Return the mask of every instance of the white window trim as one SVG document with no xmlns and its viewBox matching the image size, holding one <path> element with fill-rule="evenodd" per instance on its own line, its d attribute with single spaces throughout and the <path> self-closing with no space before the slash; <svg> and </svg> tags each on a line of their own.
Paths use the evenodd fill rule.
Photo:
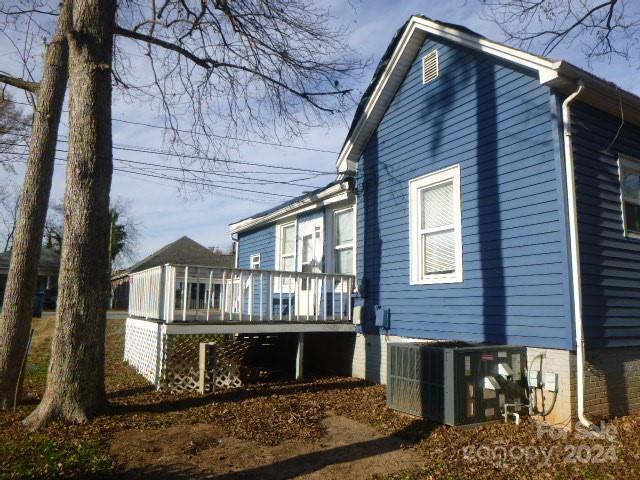
<svg viewBox="0 0 640 480">
<path fill-rule="evenodd" d="M 463 282 L 463 262 L 461 216 L 460 164 L 459 164 L 421 176 L 409 181 L 409 221 L 410 271 L 410 285 L 457 283 Z M 453 185 L 454 216 L 453 220 L 455 249 L 455 270 L 449 273 L 433 274 L 422 277 L 421 273 L 422 257 L 421 245 L 419 240 L 420 234 L 420 204 L 419 192 L 423 189 L 446 181 L 452 181 Z"/>
<path fill-rule="evenodd" d="M 327 231 L 326 239 L 327 261 L 326 263 L 327 273 L 335 273 L 335 250 L 342 248 L 342 249 L 351 248 L 352 250 L 352 259 L 353 263 L 351 275 L 356 275 L 357 255 L 356 256 L 357 240 L 357 222 L 356 217 L 357 213 L 356 205 L 343 206 L 345 205 L 329 209 L 328 208 L 326 217 Z M 334 240 L 336 236 L 336 227 L 334 219 L 336 214 L 349 210 L 353 211 L 353 225 L 352 223 L 353 233 L 352 241 L 350 244 L 338 245 L 334 245 Z"/>
<path fill-rule="evenodd" d="M 293 226 L 295 234 L 295 247 L 292 256 L 294 260 L 294 272 L 297 265 L 297 254 L 296 256 L 297 248 L 297 220 L 292 221 L 284 222 L 276 225 L 276 235 L 275 258 L 275 270 L 282 270 L 281 265 L 281 246 L 282 230 L 286 227 Z"/>
<path fill-rule="evenodd" d="M 625 209 L 624 205 L 626 201 L 640 206 L 640 202 L 624 198 L 623 189 L 623 171 L 631 171 L 640 175 L 640 159 L 625 155 L 620 154 L 618 160 L 618 174 L 620 193 L 620 202 L 622 218 L 623 234 L 625 238 L 640 239 L 640 232 L 633 231 L 629 231 L 625 219 Z"/>
<path fill-rule="evenodd" d="M 252 254 L 250 257 L 250 269 L 255 269 L 259 270 L 261 265 L 261 255 L 262 254 L 258 253 L 256 254 Z"/>
</svg>

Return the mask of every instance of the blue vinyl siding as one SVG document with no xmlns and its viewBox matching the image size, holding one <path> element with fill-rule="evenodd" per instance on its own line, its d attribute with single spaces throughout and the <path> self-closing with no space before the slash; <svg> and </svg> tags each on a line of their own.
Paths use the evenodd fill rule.
<svg viewBox="0 0 640 480">
<path fill-rule="evenodd" d="M 431 38 L 426 41 L 359 161 L 357 178 L 358 198 L 358 274 L 363 283 L 367 320 L 371 326 L 373 305 L 391 308 L 391 334 L 411 337 L 494 342 L 556 348 L 572 348 L 569 282 L 557 134 L 552 108 L 553 98 L 548 88 L 540 85 L 537 75 L 459 46 Z M 462 228 L 464 282 L 436 285 L 409 285 L 408 181 L 454 164 L 461 164 Z M 424 86 L 421 80 L 421 58 L 434 48 L 439 48 L 440 78 Z"/>
<path fill-rule="evenodd" d="M 622 219 L 618 170 L 618 157 L 620 153 L 640 159 L 640 128 L 627 122 L 618 133 L 621 120 L 578 102 L 572 107 L 573 119 L 573 139 L 578 209 L 585 333 L 587 346 L 640 346 L 640 241 L 623 237 Z"/>
<path fill-rule="evenodd" d="M 251 255 L 260 254 L 261 258 L 260 268 L 264 270 L 273 270 L 275 267 L 275 254 L 276 228 L 275 224 L 271 224 L 247 232 L 243 232 L 238 235 L 238 260 L 239 268 L 249 269 Z M 259 276 L 252 279 L 254 280 L 247 279 L 243 281 L 243 288 L 250 288 L 250 284 L 253 283 L 253 304 L 252 313 L 259 316 L 261 305 L 261 298 L 267 298 L 269 290 L 268 282 L 261 283 Z M 245 299 L 242 306 L 244 314 L 247 314 L 249 309 L 248 299 Z M 268 299 L 267 302 L 262 304 L 263 313 L 268 315 Z"/>
<path fill-rule="evenodd" d="M 276 226 L 272 224 L 247 232 L 243 232 L 238 235 L 238 246 L 239 250 L 238 257 L 239 268 L 250 269 L 250 257 L 255 254 L 261 254 L 261 269 L 269 270 L 275 269 L 275 248 Z"/>
</svg>

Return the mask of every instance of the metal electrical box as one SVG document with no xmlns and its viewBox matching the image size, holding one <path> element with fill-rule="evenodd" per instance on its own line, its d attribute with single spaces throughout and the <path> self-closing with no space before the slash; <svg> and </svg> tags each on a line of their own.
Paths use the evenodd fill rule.
<svg viewBox="0 0 640 480">
<path fill-rule="evenodd" d="M 388 330 L 390 326 L 390 308 L 385 308 L 379 305 L 374 306 L 375 314 L 375 326 L 383 328 Z"/>
<path fill-rule="evenodd" d="M 390 408 L 450 425 L 466 425 L 502 419 L 505 404 L 524 404 L 526 397 L 526 354 L 525 347 L 481 345 L 448 342 L 416 343 L 389 343 L 387 353 L 387 403 Z"/>
</svg>

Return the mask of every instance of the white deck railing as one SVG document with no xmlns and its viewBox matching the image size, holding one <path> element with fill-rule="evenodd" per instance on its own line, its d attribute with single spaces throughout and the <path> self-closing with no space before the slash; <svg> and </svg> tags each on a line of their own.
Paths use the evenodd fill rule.
<svg viewBox="0 0 640 480">
<path fill-rule="evenodd" d="M 164 271 L 164 266 L 158 266 L 131 275 L 129 295 L 129 314 L 135 316 L 160 319 L 163 309 L 163 300 L 162 295 Z"/>
<path fill-rule="evenodd" d="M 156 319 L 168 322 L 206 322 L 217 323 L 238 322 L 350 322 L 352 318 L 352 294 L 356 280 L 350 275 L 209 267 L 168 264 L 131 274 L 130 283 L 129 314 L 135 317 Z"/>
</svg>

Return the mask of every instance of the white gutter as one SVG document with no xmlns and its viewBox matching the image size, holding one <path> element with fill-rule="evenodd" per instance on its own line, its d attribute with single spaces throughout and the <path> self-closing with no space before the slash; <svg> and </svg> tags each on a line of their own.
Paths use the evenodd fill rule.
<svg viewBox="0 0 640 480">
<path fill-rule="evenodd" d="M 332 186 L 318 193 L 304 197 L 297 202 L 278 209 L 268 214 L 258 217 L 251 217 L 229 225 L 229 230 L 231 235 L 269 223 L 276 220 L 281 220 L 286 216 L 297 214 L 307 210 L 317 208 L 334 200 L 340 200 L 344 199 L 340 195 L 344 194 L 349 195 L 349 182 L 343 181 Z"/>
<path fill-rule="evenodd" d="M 574 168 L 571 123 L 570 104 L 584 90 L 584 84 L 579 80 L 577 90 L 565 99 L 562 105 L 562 114 L 564 138 L 564 153 L 568 203 L 571 263 L 573 291 L 573 305 L 575 326 L 577 371 L 577 412 L 580 423 L 589 429 L 594 424 L 585 417 L 584 406 L 584 363 L 585 359 L 582 310 L 582 299 L 579 244 L 578 231 L 577 208 Z"/>
</svg>

